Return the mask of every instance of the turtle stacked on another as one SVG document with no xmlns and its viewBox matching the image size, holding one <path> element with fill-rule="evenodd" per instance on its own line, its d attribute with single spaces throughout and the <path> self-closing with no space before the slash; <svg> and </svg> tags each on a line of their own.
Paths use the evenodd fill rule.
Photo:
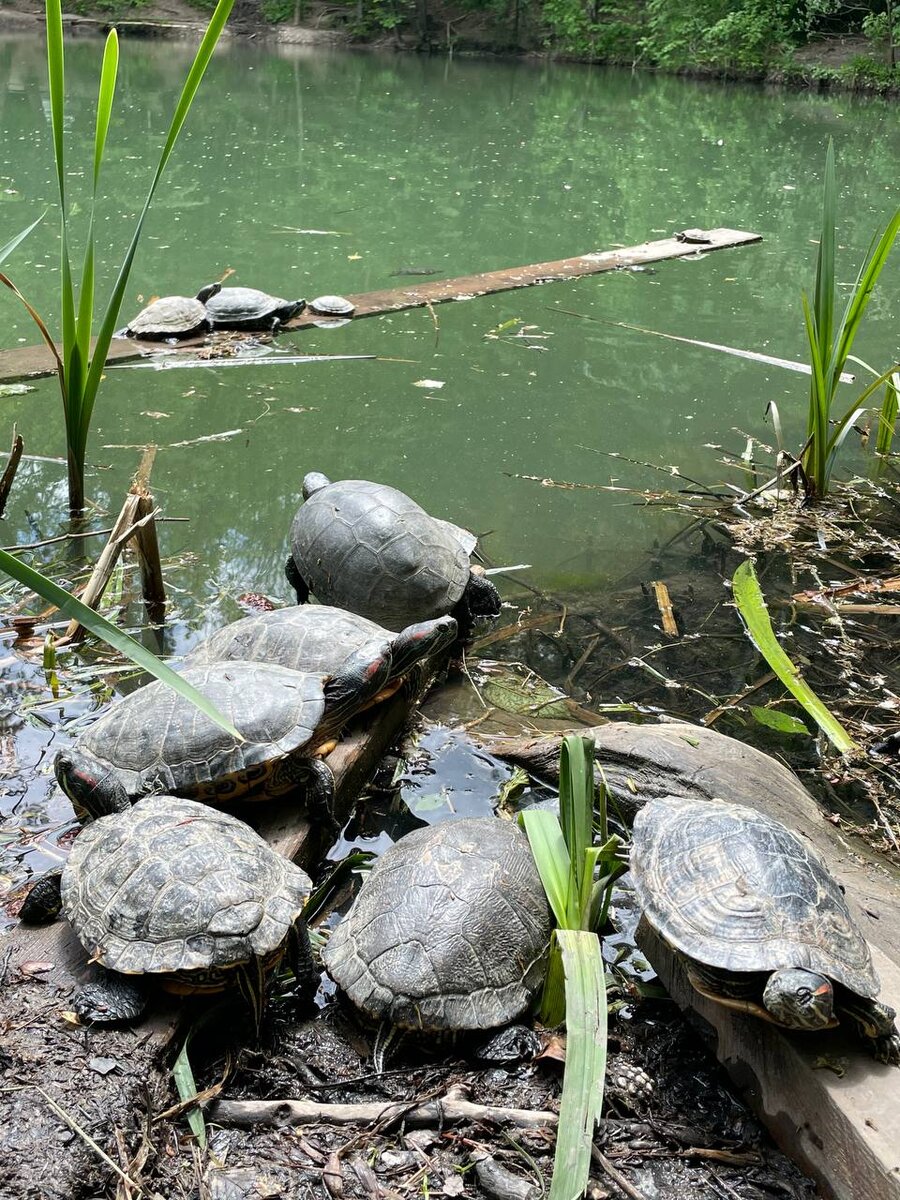
<svg viewBox="0 0 900 1200">
<path fill-rule="evenodd" d="M 308 473 L 303 481 L 304 502 L 295 516 L 291 530 L 291 555 L 285 570 L 301 604 L 313 593 L 323 603 L 337 605 L 393 629 L 448 614 L 455 616 L 462 636 L 468 636 L 474 616 L 496 616 L 500 610 L 500 597 L 492 583 L 469 562 L 477 538 L 464 529 L 430 515 L 408 496 L 390 486 L 362 480 L 331 481 L 321 473 Z"/>
</svg>

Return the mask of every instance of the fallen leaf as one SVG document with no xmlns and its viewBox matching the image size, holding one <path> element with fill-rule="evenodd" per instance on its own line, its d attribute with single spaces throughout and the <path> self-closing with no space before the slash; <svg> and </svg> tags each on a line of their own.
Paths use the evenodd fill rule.
<svg viewBox="0 0 900 1200">
<path fill-rule="evenodd" d="M 19 964 L 19 968 L 20 973 L 27 976 L 31 976 L 51 971 L 55 965 L 53 962 L 39 961 L 28 961 Z"/>
<path fill-rule="evenodd" d="M 461 1175 L 455 1173 L 446 1175 L 443 1181 L 442 1192 L 448 1196 L 459 1196 L 464 1192 L 465 1184 Z"/>
<path fill-rule="evenodd" d="M 357 261 L 362 259 L 362 255 L 358 254 L 359 253 L 355 253 L 347 256 L 348 261 Z"/>
<path fill-rule="evenodd" d="M 536 1056 L 536 1061 L 543 1059 L 549 1059 L 561 1063 L 566 1061 L 566 1038 L 556 1034 L 551 1034 L 540 1054 Z"/>
<path fill-rule="evenodd" d="M 423 380 L 414 381 L 413 386 L 429 389 L 440 389 L 445 385 L 445 381 L 440 381 L 428 379 L 421 379 Z"/>
<path fill-rule="evenodd" d="M 292 407 L 285 407 L 283 411 L 300 414 L 307 413 L 305 412 L 319 411 L 317 407 L 297 406 Z"/>
<path fill-rule="evenodd" d="M 13 383 L 11 384 L 4 384 L 0 385 L 0 396 L 10 396 L 27 394 L 36 390 L 36 387 L 21 383 Z"/>
</svg>

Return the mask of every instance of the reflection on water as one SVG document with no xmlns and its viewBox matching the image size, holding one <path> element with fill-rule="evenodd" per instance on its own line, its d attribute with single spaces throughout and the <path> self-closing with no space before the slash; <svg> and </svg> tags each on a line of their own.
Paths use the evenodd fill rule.
<svg viewBox="0 0 900 1200">
<path fill-rule="evenodd" d="M 477 530 L 492 562 L 531 564 L 531 585 L 596 594 L 677 529 L 676 519 L 632 503 L 627 493 L 547 489 L 516 475 L 634 486 L 668 482 L 625 460 L 677 465 L 703 479 L 718 471 L 708 443 L 741 449 L 747 429 L 765 436 L 764 405 L 777 399 L 788 440 L 799 445 L 806 404 L 803 378 L 615 328 L 618 321 L 795 358 L 805 353 L 798 288 L 810 284 L 825 142 L 835 136 L 842 185 L 841 266 L 846 281 L 894 204 L 900 133 L 892 106 L 880 100 L 773 92 L 573 66 L 350 54 L 287 46 L 271 52 L 241 44 L 217 53 L 151 214 L 125 302 L 125 319 L 154 294 L 191 293 L 231 268 L 230 282 L 296 296 L 402 286 L 398 270 L 435 270 L 447 276 L 543 261 L 662 236 L 684 227 L 724 225 L 763 233 L 759 246 L 474 300 L 359 320 L 337 330 L 305 329 L 278 342 L 286 354 L 379 355 L 379 360 L 165 371 L 110 371 L 97 405 L 89 457 L 97 526 L 109 525 L 146 442 L 160 444 L 151 484 L 165 515 L 189 520 L 161 527 L 173 599 L 162 651 L 181 653 L 206 630 L 241 615 L 233 597 L 249 589 L 289 598 L 282 571 L 289 525 L 306 471 L 382 480 L 405 489 L 435 512 Z M 57 321 L 58 231 L 42 43 L 23 37 L 0 40 L 0 243 L 49 207 L 48 217 L 10 261 L 9 271 L 35 304 Z M 128 239 L 192 49 L 177 44 L 127 41 L 98 218 L 100 283 L 109 286 Z M 27 394 L 2 397 L 5 426 L 17 423 L 31 457 L 20 472 L 2 527 L 2 543 L 35 541 L 58 533 L 65 513 L 60 401 L 52 379 Z M 68 45 L 68 164 L 77 257 L 88 198 L 94 97 L 102 43 L 83 39 Z M 888 270 L 857 349 L 876 366 L 897 355 L 898 273 Z M 37 340 L 28 320 L 4 294 L 0 340 L 5 347 Z M 29 724 L 15 744 L 30 768 L 43 769 L 48 727 Z M 66 549 L 65 574 L 74 580 L 96 543 Z M 44 804 L 48 778 L 40 774 L 27 804 Z M 540 337 L 516 338 L 516 319 Z M 9 791 L 3 808 L 21 804 Z"/>
</svg>

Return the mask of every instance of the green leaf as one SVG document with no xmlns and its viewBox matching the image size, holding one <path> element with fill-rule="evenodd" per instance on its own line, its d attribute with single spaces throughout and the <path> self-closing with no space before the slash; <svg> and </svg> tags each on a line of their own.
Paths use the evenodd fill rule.
<svg viewBox="0 0 900 1200">
<path fill-rule="evenodd" d="M 885 395 L 879 415 L 878 429 L 876 441 L 876 451 L 881 454 L 886 455 L 890 453 L 898 414 L 900 410 L 900 372 L 893 372 L 885 385 Z"/>
<path fill-rule="evenodd" d="M 607 1011 L 604 970 L 599 941 L 594 934 L 582 931 L 558 930 L 557 935 L 562 955 L 565 978 L 567 1040 L 565 1069 L 557 1133 L 557 1141 L 549 1200 L 576 1200 L 583 1195 L 588 1181 L 594 1128 L 602 1110 L 603 1088 L 606 1066 L 607 1034 Z"/>
<path fill-rule="evenodd" d="M 211 720 L 240 742 L 243 737 L 205 696 L 138 642 L 50 579 L 5 551 L 0 550 L 0 569 L 26 587 L 57 607 L 63 616 L 77 620 L 87 629 L 143 669 L 170 687 L 186 700 L 193 704 Z"/>
<path fill-rule="evenodd" d="M 0 248 L 0 264 L 4 261 L 18 246 L 36 227 L 43 219 L 46 214 L 46 210 L 41 216 L 25 229 Z"/>
<path fill-rule="evenodd" d="M 816 722 L 836 748 L 843 753 L 858 749 L 853 739 L 809 686 L 776 638 L 765 602 L 751 560 L 745 560 L 736 570 L 732 579 L 734 599 L 749 636 L 778 678 Z"/>
<path fill-rule="evenodd" d="M 570 874 L 569 854 L 557 816 L 545 810 L 529 809 L 519 814 L 519 820 L 525 830 L 550 905 L 558 925 L 565 927 L 569 919 L 569 907 L 568 902 Z"/>
<path fill-rule="evenodd" d="M 179 1099 L 184 1102 L 197 1095 L 197 1089 L 188 1054 L 188 1047 L 191 1036 L 190 1031 L 185 1039 L 180 1052 L 173 1066 L 172 1073 Z M 202 1111 L 195 1106 L 189 1110 L 186 1115 L 190 1127 L 201 1149 L 205 1149 L 207 1144 L 205 1121 Z"/>
<path fill-rule="evenodd" d="M 808 734 L 809 730 L 801 720 L 785 712 L 760 706 L 749 705 L 749 711 L 759 724 L 785 734 Z"/>
</svg>

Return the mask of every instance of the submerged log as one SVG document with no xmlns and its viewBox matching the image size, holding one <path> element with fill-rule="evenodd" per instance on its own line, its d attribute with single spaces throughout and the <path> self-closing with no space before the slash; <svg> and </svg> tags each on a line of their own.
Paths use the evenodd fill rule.
<svg viewBox="0 0 900 1200">
<path fill-rule="evenodd" d="M 692 988 L 676 956 L 643 921 L 638 932 L 638 943 L 678 1005 L 698 1016 L 715 1042 L 715 1052 L 784 1151 L 815 1178 L 824 1195 L 839 1200 L 896 1200 L 900 1193 L 900 1110 L 897 1105 L 900 1070 L 876 1063 L 853 1037 L 839 1030 L 818 1035 L 793 1034 L 705 999 Z M 900 1010 L 900 922 L 897 869 L 862 843 L 850 839 L 828 821 L 821 808 L 789 769 L 756 749 L 709 729 L 681 723 L 646 725 L 618 722 L 596 728 L 573 730 L 594 740 L 595 756 L 615 800 L 630 816 L 645 800 L 658 796 L 729 800 L 778 819 L 809 839 L 846 889 L 846 899 L 872 947 L 883 1001 Z M 494 754 L 512 759 L 544 777 L 558 779 L 559 734 L 528 739 L 482 739 L 482 744 Z"/>
<path fill-rule="evenodd" d="M 70 1200 L 74 1195 L 105 1194 L 110 1170 L 49 1104 L 40 1088 L 107 1152 L 117 1157 L 110 1135 L 114 1127 L 133 1131 L 148 1104 L 161 1111 L 169 1101 L 167 1058 L 188 1013 L 200 1002 L 158 993 L 150 1017 L 133 1030 L 74 1027 L 63 1018 L 71 991 L 92 972 L 87 954 L 64 920 L 43 928 L 16 926 L 5 941 L 0 958 L 0 1081 L 0 1198 L 44 1196 L 50 1200 Z M 327 759 L 335 777 L 335 810 L 339 821 L 345 821 L 359 792 L 410 715 L 416 698 L 401 693 L 363 715 Z M 324 851 L 321 831 L 311 825 L 293 797 L 244 805 L 232 809 L 255 827 L 277 851 L 311 869 Z"/>
<path fill-rule="evenodd" d="M 426 307 L 444 302 L 468 300 L 481 296 L 541 284 L 575 279 L 584 276 L 760 242 L 763 238 L 758 234 L 724 228 L 705 230 L 706 243 L 685 242 L 673 237 L 613 250 L 591 252 L 571 258 L 354 295 L 347 297 L 355 306 L 354 319 L 417 307 Z M 0 382 L 37 378 L 55 373 L 55 361 L 45 345 L 0 351 Z M 193 353 L 204 338 L 185 339 L 178 347 L 161 346 L 159 342 L 141 342 L 136 339 L 123 339 L 111 343 L 107 363 L 122 362 L 148 355 Z M 312 325 L 323 319 L 306 310 L 281 326 L 278 332 L 288 332 Z"/>
</svg>

